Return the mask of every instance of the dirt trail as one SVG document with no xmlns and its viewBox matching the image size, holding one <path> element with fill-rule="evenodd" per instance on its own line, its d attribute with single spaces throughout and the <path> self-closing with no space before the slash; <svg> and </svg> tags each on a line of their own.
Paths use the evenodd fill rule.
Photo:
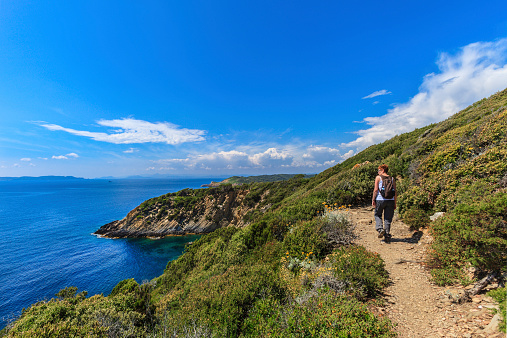
<svg viewBox="0 0 507 338">
<path fill-rule="evenodd" d="M 440 287 L 431 283 L 429 273 L 420 262 L 424 261 L 426 251 L 431 240 L 427 231 L 418 234 L 410 231 L 406 225 L 395 217 L 391 230 L 392 242 L 388 244 L 378 238 L 375 228 L 372 208 L 360 208 L 350 210 L 353 221 L 356 226 L 357 242 L 371 251 L 379 253 L 384 260 L 392 282 L 385 292 L 387 303 L 385 307 L 378 309 L 379 312 L 389 317 L 397 326 L 396 330 L 400 337 L 505 337 L 505 334 L 491 329 L 496 319 L 490 309 L 495 307 L 493 300 L 482 293 L 476 297 L 470 302 L 460 305 L 452 303 L 449 296 L 463 292 L 463 288 L 457 287 Z"/>
</svg>

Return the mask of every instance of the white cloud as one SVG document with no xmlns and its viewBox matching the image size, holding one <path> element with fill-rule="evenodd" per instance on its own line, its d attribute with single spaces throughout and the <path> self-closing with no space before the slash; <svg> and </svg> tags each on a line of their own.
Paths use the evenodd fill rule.
<svg viewBox="0 0 507 338">
<path fill-rule="evenodd" d="M 249 157 L 250 162 L 255 165 L 263 168 L 268 167 L 273 167 L 287 165 L 291 165 L 293 161 L 293 156 L 288 151 L 280 150 L 280 151 L 275 148 L 269 148 L 264 152 L 255 154 Z"/>
<path fill-rule="evenodd" d="M 205 140 L 204 136 L 207 132 L 202 130 L 182 128 L 171 123 L 165 122 L 161 122 L 153 123 L 145 121 L 128 118 L 126 119 L 104 120 L 96 121 L 100 125 L 106 127 L 119 128 L 114 130 L 110 130 L 109 133 L 99 132 L 82 131 L 68 128 L 53 124 L 41 123 L 40 125 L 52 131 L 64 131 L 74 135 L 88 137 L 94 140 L 99 141 L 117 144 L 150 143 L 164 143 L 174 145 L 186 142 L 196 142 Z"/>
<path fill-rule="evenodd" d="M 63 160 L 68 160 L 69 158 L 70 157 L 75 158 L 79 158 L 79 155 L 75 153 L 71 153 L 64 155 L 52 156 L 52 159 Z"/>
<path fill-rule="evenodd" d="M 20 161 L 30 162 L 31 160 L 31 158 L 21 158 Z"/>
<path fill-rule="evenodd" d="M 346 159 L 345 155 L 342 155 L 339 149 L 321 146 L 314 146 L 312 145 L 306 149 L 301 158 L 301 161 L 295 161 L 294 165 L 299 167 L 320 168 L 329 167 L 337 164 L 341 162 Z"/>
<path fill-rule="evenodd" d="M 383 90 L 376 91 L 362 98 L 362 99 L 366 99 L 373 98 L 379 96 L 391 94 L 393 93 L 387 90 L 383 89 Z"/>
<path fill-rule="evenodd" d="M 138 152 L 139 150 L 135 148 L 129 148 L 129 149 L 122 152 L 127 153 L 131 153 Z"/>
<path fill-rule="evenodd" d="M 356 140 L 342 145 L 344 147 L 355 147 L 359 150 L 374 144 L 382 142 L 399 134 L 413 130 L 445 119 L 476 101 L 489 96 L 507 87 L 507 38 L 494 42 L 479 42 L 470 44 L 460 49 L 459 53 L 452 55 L 442 52 L 437 62 L 439 72 L 429 74 L 425 76 L 417 94 L 406 103 L 397 105 L 386 114 L 379 117 L 368 117 L 363 120 L 372 127 L 356 132 L 359 136 Z"/>
<path fill-rule="evenodd" d="M 350 150 L 342 156 L 342 159 L 345 160 L 353 156 L 354 155 L 354 151 L 352 150 Z"/>
<path fill-rule="evenodd" d="M 307 160 L 311 160 L 315 161 L 319 163 L 323 163 L 327 161 L 332 161 L 341 159 L 340 151 L 338 149 L 320 146 L 315 146 L 311 145 L 313 146 L 308 147 L 306 151 L 303 155 L 303 158 Z"/>
</svg>

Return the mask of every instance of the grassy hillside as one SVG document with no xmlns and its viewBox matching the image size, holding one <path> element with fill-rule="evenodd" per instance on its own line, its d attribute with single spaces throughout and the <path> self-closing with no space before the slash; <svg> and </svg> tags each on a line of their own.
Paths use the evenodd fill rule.
<svg viewBox="0 0 507 338">
<path fill-rule="evenodd" d="M 380 294 L 389 281 L 380 256 L 353 244 L 354 237 L 347 207 L 369 205 L 378 164 L 387 163 L 398 182 L 398 210 L 403 219 L 415 229 L 429 225 L 434 239 L 428 258 L 434 280 L 439 284 L 468 283 L 492 271 L 505 272 L 507 243 L 507 89 L 464 109 L 445 121 L 397 136 L 381 144 L 372 146 L 346 161 L 311 178 L 297 176 L 282 182 L 248 184 L 226 188 L 249 190 L 244 199 L 256 208 L 245 216 L 250 224 L 242 228 L 226 227 L 204 236 L 186 249 L 181 257 L 168 264 L 163 275 L 141 286 L 132 280 L 122 281 L 107 298 L 99 295 L 88 298 L 72 289 L 63 290 L 55 299 L 33 305 L 2 333 L 11 336 L 51 336 L 70 332 L 76 336 L 135 336 L 162 337 L 178 335 L 229 336 L 290 336 L 393 337 L 392 325 L 388 320 L 371 312 L 368 306 L 373 302 L 381 302 Z M 430 224 L 428 216 L 437 211 L 445 211 L 445 216 Z M 196 191 L 191 194 L 204 198 L 209 192 Z M 472 276 L 465 274 L 471 267 L 476 273 Z"/>
</svg>

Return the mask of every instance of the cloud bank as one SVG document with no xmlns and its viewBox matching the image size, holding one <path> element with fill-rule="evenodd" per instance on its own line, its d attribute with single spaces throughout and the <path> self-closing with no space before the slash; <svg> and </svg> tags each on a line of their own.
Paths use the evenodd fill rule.
<svg viewBox="0 0 507 338">
<path fill-rule="evenodd" d="M 99 141 L 117 144 L 150 143 L 164 143 L 174 145 L 189 142 L 196 142 L 205 140 L 204 136 L 206 131 L 194 129 L 180 128 L 179 126 L 166 122 L 161 122 L 153 123 L 141 120 L 128 118 L 126 119 L 104 120 L 97 121 L 97 124 L 106 127 L 118 128 L 108 132 L 110 133 L 85 131 L 72 129 L 53 124 L 42 123 L 40 125 L 52 131 L 63 131 L 74 135 L 88 137 L 94 140 Z"/>
<path fill-rule="evenodd" d="M 182 159 L 167 159 L 152 161 L 160 166 L 154 166 L 147 169 L 151 170 L 212 170 L 216 171 L 225 170 L 239 170 L 260 169 L 285 170 L 296 169 L 300 171 L 317 169 L 321 170 L 334 165 L 351 156 L 354 152 L 352 151 L 342 155 L 338 149 L 320 146 L 312 146 L 302 149 L 293 147 L 287 148 L 279 147 L 271 147 L 264 151 L 241 151 L 235 150 L 215 152 L 206 154 L 194 154 Z"/>
<path fill-rule="evenodd" d="M 356 140 L 340 145 L 344 147 L 353 147 L 357 150 L 361 150 L 371 145 L 382 142 L 399 134 L 434 123 L 442 121 L 478 100 L 489 96 L 507 87 L 507 38 L 494 42 L 481 42 L 473 43 L 461 48 L 455 55 L 444 53 L 440 54 L 437 63 L 439 72 L 429 74 L 425 76 L 417 94 L 406 103 L 398 105 L 388 111 L 385 115 L 378 117 L 368 117 L 363 120 L 372 127 L 356 132 L 359 136 Z M 383 90 L 370 94 L 366 98 L 382 95 Z"/>
</svg>

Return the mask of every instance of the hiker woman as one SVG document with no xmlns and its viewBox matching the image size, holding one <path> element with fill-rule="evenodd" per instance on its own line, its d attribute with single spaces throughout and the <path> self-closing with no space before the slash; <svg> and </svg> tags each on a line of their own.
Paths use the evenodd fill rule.
<svg viewBox="0 0 507 338">
<path fill-rule="evenodd" d="M 388 175 L 388 166 L 384 164 L 378 167 L 378 174 L 375 179 L 375 183 L 373 193 L 372 204 L 375 208 L 374 217 L 375 215 L 376 229 L 378 233 L 378 238 L 384 237 L 386 243 L 390 243 L 392 237 L 390 233 L 391 224 L 395 208 L 396 210 L 396 187 L 394 178 Z M 382 213 L 384 217 L 384 221 L 382 221 Z"/>
</svg>

